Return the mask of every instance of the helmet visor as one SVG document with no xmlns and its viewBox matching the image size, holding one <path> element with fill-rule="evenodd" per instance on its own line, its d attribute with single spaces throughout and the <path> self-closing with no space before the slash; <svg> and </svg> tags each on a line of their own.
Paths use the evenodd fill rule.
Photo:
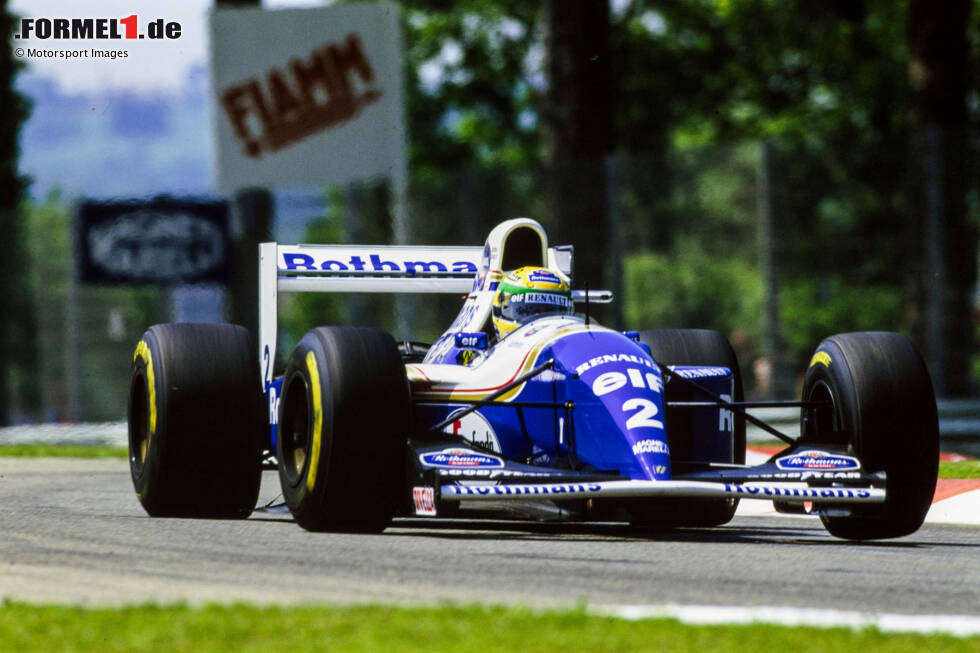
<svg viewBox="0 0 980 653">
<path fill-rule="evenodd" d="M 514 322 L 523 323 L 538 316 L 559 314 L 564 315 L 571 314 L 573 309 L 571 298 L 566 295 L 557 293 L 529 292 L 511 295 L 501 304 L 500 311 L 501 317 Z"/>
</svg>

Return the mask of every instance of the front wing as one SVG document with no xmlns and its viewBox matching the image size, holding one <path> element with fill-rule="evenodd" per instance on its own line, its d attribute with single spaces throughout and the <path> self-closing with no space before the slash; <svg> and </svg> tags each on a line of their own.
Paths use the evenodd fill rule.
<svg viewBox="0 0 980 653">
<path fill-rule="evenodd" d="M 410 447 L 414 471 L 412 490 L 416 515 L 435 516 L 437 506 L 460 502 L 553 501 L 586 499 L 659 498 L 731 498 L 765 500 L 802 508 L 807 501 L 819 506 L 882 504 L 886 498 L 886 479 L 880 474 L 865 474 L 856 459 L 831 450 L 819 450 L 811 446 L 786 449 L 767 463 L 753 466 L 727 465 L 662 481 L 628 479 L 609 473 L 587 473 L 515 462 L 464 443 L 415 446 Z M 827 469 L 834 465 L 845 466 L 844 470 Z"/>
<path fill-rule="evenodd" d="M 551 499 L 658 497 L 687 498 L 742 498 L 794 502 L 815 501 L 821 504 L 838 503 L 860 503 L 865 504 L 884 503 L 886 494 L 883 488 L 841 488 L 813 487 L 805 483 L 776 482 L 740 483 L 675 480 L 665 481 L 616 480 L 575 483 L 500 484 L 491 486 L 463 486 L 448 484 L 440 486 L 440 498 L 446 501 L 544 498 Z"/>
</svg>

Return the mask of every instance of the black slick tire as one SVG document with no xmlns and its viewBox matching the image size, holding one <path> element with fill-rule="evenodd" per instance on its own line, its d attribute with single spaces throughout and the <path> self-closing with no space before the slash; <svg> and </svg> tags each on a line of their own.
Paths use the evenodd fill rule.
<svg viewBox="0 0 980 653">
<path fill-rule="evenodd" d="M 886 500 L 884 504 L 853 509 L 850 515 L 821 514 L 822 521 L 831 534 L 845 539 L 862 540 L 900 537 L 914 532 L 921 526 L 934 496 L 938 468 L 939 444 L 937 409 L 931 380 L 923 359 L 910 340 L 901 334 L 886 332 L 860 332 L 834 335 L 821 342 L 812 358 L 804 378 L 802 397 L 805 402 L 823 402 L 825 406 L 803 410 L 801 430 L 804 442 L 844 446 L 861 461 L 865 472 L 886 474 Z"/>
<path fill-rule="evenodd" d="M 261 477 L 262 442 L 268 429 L 262 393 L 257 353 L 246 328 L 225 324 L 161 324 L 149 328 L 139 342 L 134 353 L 128 408 L 128 433 L 131 475 L 139 501 L 148 514 L 155 517 L 244 518 L 252 512 L 257 499 Z"/>
<path fill-rule="evenodd" d="M 293 351 L 286 368 L 280 405 L 277 447 L 280 480 L 285 500 L 297 523 L 307 530 L 376 533 L 389 525 L 405 485 L 404 454 L 410 427 L 410 394 L 405 369 L 396 344 L 389 334 L 375 329 L 356 327 L 319 327 L 308 332 Z"/>
<path fill-rule="evenodd" d="M 663 329 L 640 331 L 640 340 L 650 347 L 652 357 L 664 366 L 693 365 L 728 367 L 734 376 L 732 400 L 738 402 L 744 398 L 742 377 L 736 356 L 726 337 L 718 331 L 698 329 Z M 650 529 L 682 526 L 695 527 L 710 527 L 724 524 L 732 519 L 738 504 L 738 499 L 684 499 L 632 502 L 627 507 L 634 525 Z M 691 459 L 696 456 L 690 438 L 691 431 L 690 422 L 692 410 L 667 407 L 665 411 L 665 422 L 672 459 Z M 729 459 L 711 461 L 743 464 L 745 459 L 746 430 L 744 417 L 734 414 L 732 453 Z M 682 399 L 704 401 L 707 397 L 691 395 L 692 389 L 668 383 L 665 387 L 664 402 Z"/>
</svg>

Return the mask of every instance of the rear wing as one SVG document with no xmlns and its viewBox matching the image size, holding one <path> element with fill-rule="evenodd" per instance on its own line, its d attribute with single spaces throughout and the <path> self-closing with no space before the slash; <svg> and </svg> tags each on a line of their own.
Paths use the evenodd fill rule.
<svg viewBox="0 0 980 653">
<path fill-rule="evenodd" d="M 476 292 L 478 285 L 475 281 L 483 259 L 485 247 L 479 246 L 307 245 L 280 245 L 274 241 L 259 244 L 259 355 L 263 371 L 263 390 L 272 380 L 277 341 L 279 292 L 416 293 L 440 293 L 466 295 Z M 548 267 L 571 277 L 573 249 L 571 245 L 547 248 Z M 602 303 L 612 301 L 611 292 L 594 290 L 588 292 L 588 301 Z M 586 302 L 586 291 L 573 291 L 573 301 Z"/>
<path fill-rule="evenodd" d="M 271 382 L 277 342 L 279 292 L 412 293 L 441 293 L 466 295 L 474 291 L 476 277 L 484 251 L 482 246 L 465 247 L 326 245 L 283 245 L 273 242 L 259 244 L 259 353 L 263 368 L 264 384 Z M 571 247 L 548 248 L 549 266 L 570 276 L 572 252 Z"/>
</svg>

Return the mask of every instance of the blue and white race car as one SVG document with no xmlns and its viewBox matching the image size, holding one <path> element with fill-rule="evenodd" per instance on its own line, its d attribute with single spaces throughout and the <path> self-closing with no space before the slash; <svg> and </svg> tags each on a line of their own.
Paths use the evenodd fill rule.
<svg viewBox="0 0 980 653">
<path fill-rule="evenodd" d="M 938 464 L 938 424 L 931 382 L 921 356 L 905 336 L 883 332 L 839 334 L 819 344 L 804 377 L 801 401 L 781 403 L 801 408 L 801 437 L 791 439 L 747 412 L 773 403 L 745 402 L 738 362 L 724 335 L 708 330 L 613 331 L 590 320 L 590 303 L 610 301 L 608 291 L 571 291 L 571 247 L 550 247 L 541 224 L 521 217 L 498 224 L 482 247 L 260 245 L 260 323 L 257 348 L 243 327 L 211 324 L 162 324 L 148 329 L 135 350 L 129 404 L 129 435 L 132 478 L 140 501 L 149 515 L 245 518 L 255 509 L 263 467 L 278 469 L 284 501 L 298 524 L 311 531 L 380 532 L 396 517 L 465 517 L 472 509 L 542 519 L 628 522 L 639 530 L 718 526 L 732 519 L 739 499 L 767 500 L 779 511 L 818 514 L 830 533 L 848 539 L 896 538 L 919 529 L 934 494 Z M 402 342 L 375 328 L 340 326 L 313 327 L 297 344 L 282 375 L 274 374 L 278 292 L 465 293 L 459 316 L 433 346 Z M 745 465 L 745 422 L 752 422 L 786 442 L 786 448 L 761 465 Z"/>
</svg>

